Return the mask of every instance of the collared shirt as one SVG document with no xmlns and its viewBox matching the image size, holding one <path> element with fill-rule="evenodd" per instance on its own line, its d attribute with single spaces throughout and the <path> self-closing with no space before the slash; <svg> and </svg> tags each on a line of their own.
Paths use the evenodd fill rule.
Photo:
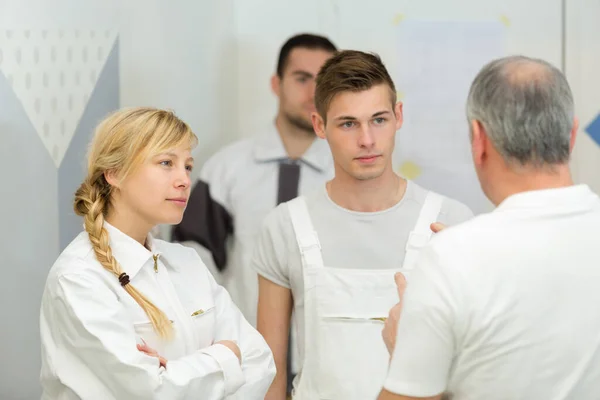
<svg viewBox="0 0 600 400">
<path fill-rule="evenodd" d="M 169 340 L 161 339 L 154 331 L 147 315 L 121 285 L 115 275 L 105 270 L 97 260 L 87 233 L 83 232 L 64 250 L 50 271 L 42 299 L 40 322 L 42 350 L 41 380 L 44 399 L 215 399 L 263 399 L 274 376 L 275 368 L 271 352 L 261 335 L 247 323 L 224 289 L 216 284 L 194 250 L 148 237 L 147 248 L 109 224 L 105 223 L 113 256 L 129 276 L 131 284 L 167 315 L 174 329 L 174 337 Z M 158 359 L 138 351 L 136 345 L 145 342 L 168 360 L 167 368 L 160 367 Z M 241 366 L 235 354 L 226 347 L 214 342 L 231 340 L 237 343 L 242 353 Z"/>
<path fill-rule="evenodd" d="M 173 239 L 180 242 L 197 243 L 203 247 L 198 249 L 201 255 L 207 249 L 216 267 L 222 271 L 223 284 L 228 290 L 236 304 L 251 324 L 256 325 L 258 293 L 257 273 L 250 266 L 254 245 L 265 217 L 277 205 L 282 186 L 297 186 L 297 194 L 304 194 L 317 189 L 334 176 L 333 162 L 327 141 L 316 138 L 311 146 L 299 160 L 290 160 L 274 124 L 266 134 L 234 143 L 221 150 L 207 161 L 193 190 L 182 222 L 173 229 Z M 282 164 L 296 163 L 299 167 L 299 182 L 282 184 Z"/>
<path fill-rule="evenodd" d="M 447 229 L 435 236 L 421 254 L 418 265 L 406 289 L 396 342 L 385 387 L 389 392 L 416 397 L 428 397 L 447 391 L 454 400 L 487 399 L 600 400 L 600 274 L 600 198 L 584 185 L 525 192 L 508 197 L 494 212 L 478 216 L 468 222 Z"/>
</svg>

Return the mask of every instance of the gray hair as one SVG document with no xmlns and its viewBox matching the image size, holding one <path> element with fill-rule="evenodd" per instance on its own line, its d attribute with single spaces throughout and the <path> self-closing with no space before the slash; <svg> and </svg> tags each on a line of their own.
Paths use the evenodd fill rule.
<svg viewBox="0 0 600 400">
<path fill-rule="evenodd" d="M 532 165 L 536 167 L 566 163 L 569 159 L 570 151 L 570 133 L 573 127 L 574 111 L 574 100 L 568 83 L 562 72 L 547 62 L 522 56 L 512 56 L 495 60 L 483 67 L 472 84 L 467 101 L 467 116 L 469 121 L 476 120 L 482 124 L 493 145 L 508 163 L 517 162 L 522 165 Z"/>
</svg>

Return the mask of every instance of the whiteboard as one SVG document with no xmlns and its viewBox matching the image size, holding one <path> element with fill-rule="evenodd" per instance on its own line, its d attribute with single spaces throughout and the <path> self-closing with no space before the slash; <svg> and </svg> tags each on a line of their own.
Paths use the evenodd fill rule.
<svg viewBox="0 0 600 400">
<path fill-rule="evenodd" d="M 506 23 L 499 21 L 448 21 L 403 19 L 398 25 L 397 59 L 411 61 L 402 63 L 395 73 L 399 100 L 404 103 L 404 124 L 397 134 L 394 156 L 394 168 L 401 175 L 423 186 L 465 203 L 476 213 L 484 212 L 490 209 L 490 203 L 483 193 L 476 175 L 471 156 L 471 145 L 468 135 L 469 125 L 465 115 L 465 107 L 471 83 L 481 68 L 491 60 L 501 57 L 505 54 Z"/>
</svg>

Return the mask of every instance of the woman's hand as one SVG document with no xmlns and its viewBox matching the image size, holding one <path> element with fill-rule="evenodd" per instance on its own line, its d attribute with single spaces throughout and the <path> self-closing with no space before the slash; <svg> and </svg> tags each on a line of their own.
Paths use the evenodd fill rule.
<svg viewBox="0 0 600 400">
<path fill-rule="evenodd" d="M 238 346 L 235 342 L 228 340 L 224 340 L 214 343 L 216 344 L 220 344 L 225 346 L 229 348 L 236 355 L 240 362 L 241 364 L 241 352 Z"/>
<path fill-rule="evenodd" d="M 146 342 L 142 339 L 143 343 L 144 344 L 137 344 L 137 348 L 139 351 L 144 353 L 152 357 L 154 357 L 158 358 L 160 366 L 164 367 L 166 370 L 167 364 L 167 360 L 158 354 L 157 351 L 148 346 Z"/>
</svg>

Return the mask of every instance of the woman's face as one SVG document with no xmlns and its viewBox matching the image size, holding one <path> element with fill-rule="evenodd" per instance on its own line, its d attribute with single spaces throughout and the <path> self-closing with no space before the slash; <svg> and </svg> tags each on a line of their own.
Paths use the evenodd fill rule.
<svg viewBox="0 0 600 400">
<path fill-rule="evenodd" d="M 118 184 L 111 200 L 113 210 L 119 218 L 128 218 L 127 225 L 147 226 L 149 230 L 154 226 L 160 224 L 176 224 L 181 221 L 190 193 L 191 179 L 190 175 L 193 167 L 193 160 L 189 146 L 181 145 L 182 146 L 170 149 L 149 158 L 123 181 Z"/>
</svg>

